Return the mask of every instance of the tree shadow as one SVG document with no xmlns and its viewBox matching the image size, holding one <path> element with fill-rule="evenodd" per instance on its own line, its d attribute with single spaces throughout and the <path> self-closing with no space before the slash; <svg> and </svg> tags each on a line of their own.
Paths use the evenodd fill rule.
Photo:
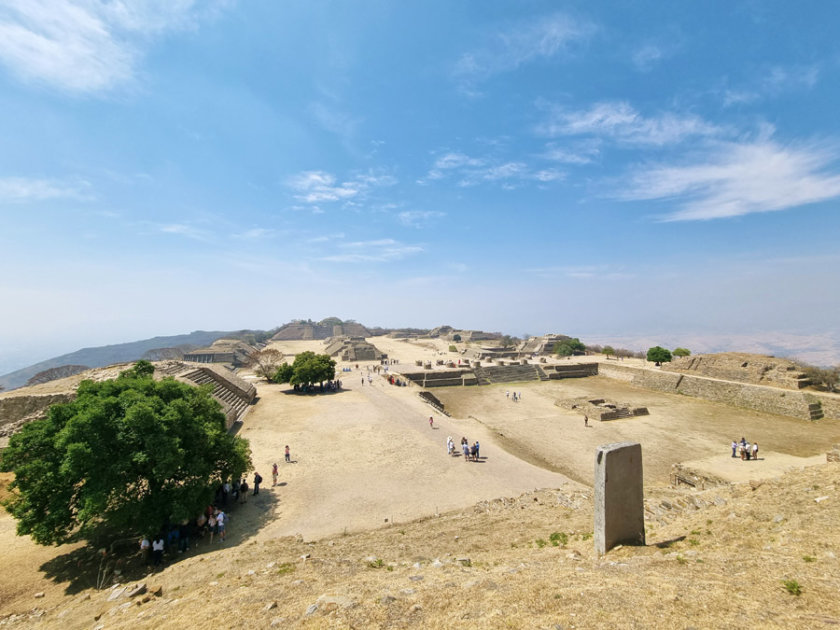
<svg viewBox="0 0 840 630">
<path fill-rule="evenodd" d="M 212 553 L 220 549 L 235 547 L 243 543 L 274 519 L 274 509 L 280 499 L 279 494 L 266 486 L 255 497 L 249 493 L 247 502 L 243 504 L 230 502 L 224 510 L 228 517 L 225 542 L 219 542 L 218 533 L 211 544 L 209 533 L 191 540 L 187 551 L 179 553 L 176 546 L 165 551 L 162 564 L 155 568 L 151 563 L 151 555 L 148 563 L 144 561 L 139 549 L 140 536 L 132 537 L 115 537 L 104 555 L 99 545 L 92 542 L 57 556 L 43 563 L 39 568 L 46 578 L 58 584 L 66 584 L 64 591 L 66 595 L 73 595 L 90 588 L 106 589 L 116 583 L 126 583 L 145 579 L 183 559 Z"/>
</svg>

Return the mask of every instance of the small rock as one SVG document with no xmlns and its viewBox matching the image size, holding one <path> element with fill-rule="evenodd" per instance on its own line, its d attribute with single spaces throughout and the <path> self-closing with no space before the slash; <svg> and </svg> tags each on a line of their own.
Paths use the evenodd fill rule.
<svg viewBox="0 0 840 630">
<path fill-rule="evenodd" d="M 267 563 L 265 568 L 268 569 L 270 569 L 276 566 L 276 562 L 272 561 L 272 562 Z"/>
<path fill-rule="evenodd" d="M 814 499 L 816 503 L 820 503 L 825 500 L 829 499 L 829 496 L 825 495 L 827 496 L 824 496 L 818 497 Z"/>
<path fill-rule="evenodd" d="M 409 610 L 410 614 L 411 613 L 422 611 L 422 606 L 419 604 L 413 604 Z"/>
<path fill-rule="evenodd" d="M 272 601 L 265 605 L 263 609 L 264 611 L 268 611 L 273 609 L 277 607 L 277 603 L 276 601 Z"/>
<path fill-rule="evenodd" d="M 318 605 L 316 604 L 311 604 L 311 605 L 307 607 L 305 614 L 306 616 L 310 616 L 315 613 L 318 609 Z"/>
<path fill-rule="evenodd" d="M 422 568 L 422 566 L 420 562 L 416 562 L 412 565 L 414 569 L 418 569 L 418 570 Z"/>
<path fill-rule="evenodd" d="M 471 566 L 471 559 L 469 558 L 464 557 L 462 558 L 458 558 L 457 561 L 458 562 L 463 566 L 467 566 L 467 567 Z"/>
<path fill-rule="evenodd" d="M 253 570 L 249 570 L 246 574 L 246 575 L 251 576 L 255 575 L 257 573 Z"/>
<path fill-rule="evenodd" d="M 307 553 L 300 556 L 301 560 L 305 561 L 311 557 L 311 556 L 312 555 Z"/>
<path fill-rule="evenodd" d="M 432 562 L 431 566 L 435 568 L 441 568 L 445 566 L 439 559 L 436 559 Z"/>
<path fill-rule="evenodd" d="M 396 598 L 390 595 L 385 595 L 379 599 L 380 603 L 384 605 L 388 605 L 397 600 L 396 599 Z"/>
<path fill-rule="evenodd" d="M 773 521 L 775 523 L 779 523 L 783 521 L 784 519 L 783 515 L 779 514 L 778 514 L 774 516 Z"/>
<path fill-rule="evenodd" d="M 45 593 L 43 592 L 38 592 L 34 594 L 35 599 L 36 598 L 43 598 L 45 597 Z"/>
<path fill-rule="evenodd" d="M 120 598 L 125 592 L 127 590 L 126 587 L 119 587 L 121 588 L 116 588 L 112 590 L 111 594 L 108 596 L 107 601 L 109 602 L 114 601 Z"/>
<path fill-rule="evenodd" d="M 400 593 L 404 595 L 411 595 L 415 594 L 416 590 L 411 588 L 401 589 Z"/>
<path fill-rule="evenodd" d="M 273 619 L 272 620 L 270 624 L 271 627 L 277 627 L 285 624 L 287 620 L 283 617 L 277 617 Z"/>
<path fill-rule="evenodd" d="M 130 589 L 127 593 L 128 598 L 132 598 L 142 594 L 146 593 L 147 588 L 145 583 L 141 583 Z"/>
<path fill-rule="evenodd" d="M 161 597 L 163 593 L 163 587 L 160 585 L 156 585 L 149 588 L 149 592 L 153 595 L 157 597 Z"/>
<path fill-rule="evenodd" d="M 415 575 L 416 576 L 411 576 L 408 578 L 412 581 L 421 581 L 425 578 L 423 576 Z"/>
</svg>

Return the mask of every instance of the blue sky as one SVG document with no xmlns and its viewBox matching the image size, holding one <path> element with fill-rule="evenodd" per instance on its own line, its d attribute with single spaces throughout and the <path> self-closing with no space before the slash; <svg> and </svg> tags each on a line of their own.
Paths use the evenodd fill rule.
<svg viewBox="0 0 840 630">
<path fill-rule="evenodd" d="M 840 44 L 834 3 L 809 3 L 807 10 L 787 2 L 321 2 L 146 0 L 4 0 L 0 5 L 0 266 L 0 372 L 84 346 L 201 329 L 268 328 L 294 318 L 337 316 L 373 325 L 431 327 L 442 323 L 521 334 L 568 333 L 589 341 L 614 340 L 718 347 L 760 337 L 793 351 L 834 344 L 840 350 L 838 249 L 840 181 Z"/>
</svg>

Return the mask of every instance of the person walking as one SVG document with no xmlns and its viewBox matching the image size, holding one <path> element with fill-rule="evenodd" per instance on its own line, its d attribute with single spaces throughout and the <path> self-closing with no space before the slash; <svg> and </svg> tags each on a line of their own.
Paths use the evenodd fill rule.
<svg viewBox="0 0 840 630">
<path fill-rule="evenodd" d="M 433 418 L 431 415 L 429 418 L 429 422 L 430 428 L 434 429 L 433 422 Z"/>
<path fill-rule="evenodd" d="M 585 427 L 587 427 L 589 426 L 588 421 L 588 415 L 585 414 L 584 417 L 584 423 Z"/>
<path fill-rule="evenodd" d="M 752 448 L 752 458 L 753 460 L 757 460 L 758 456 L 758 445 L 757 443 L 753 443 Z"/>
<path fill-rule="evenodd" d="M 290 449 L 289 445 L 285 445 L 285 460 L 286 464 L 291 462 L 290 457 Z"/>
<path fill-rule="evenodd" d="M 277 462 L 274 462 L 272 468 L 272 487 L 276 486 L 277 485 L 278 473 L 278 467 L 276 463 Z"/>
<path fill-rule="evenodd" d="M 263 480 L 263 479 L 259 473 L 255 471 L 254 478 L 254 488 L 253 495 L 255 496 L 259 494 L 259 487 Z"/>
<path fill-rule="evenodd" d="M 152 548 L 154 563 L 155 568 L 160 565 L 162 561 L 164 550 L 165 544 L 163 534 L 159 533 L 152 542 Z"/>
<path fill-rule="evenodd" d="M 738 445 L 737 441 L 733 440 L 731 444 L 731 449 L 732 453 L 731 456 L 732 458 L 736 458 L 736 456 Z"/>
</svg>

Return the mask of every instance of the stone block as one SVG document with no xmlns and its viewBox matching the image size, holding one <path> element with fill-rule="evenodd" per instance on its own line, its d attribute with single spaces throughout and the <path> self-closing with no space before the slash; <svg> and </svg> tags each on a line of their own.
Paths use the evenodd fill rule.
<svg viewBox="0 0 840 630">
<path fill-rule="evenodd" d="M 596 553 L 602 555 L 617 545 L 645 545 L 643 475 L 641 444 L 629 442 L 601 445 L 596 452 L 594 490 L 594 540 Z"/>
</svg>

